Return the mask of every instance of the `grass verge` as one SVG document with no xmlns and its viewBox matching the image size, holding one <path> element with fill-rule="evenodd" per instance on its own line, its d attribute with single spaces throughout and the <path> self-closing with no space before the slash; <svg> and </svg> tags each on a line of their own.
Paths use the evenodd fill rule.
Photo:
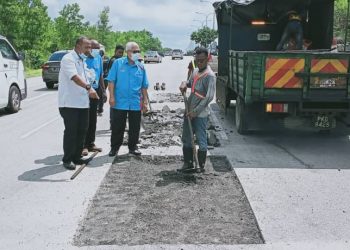
<svg viewBox="0 0 350 250">
<path fill-rule="evenodd" d="M 26 78 L 35 77 L 41 76 L 41 74 L 42 70 L 40 69 L 26 69 L 25 72 Z"/>
</svg>

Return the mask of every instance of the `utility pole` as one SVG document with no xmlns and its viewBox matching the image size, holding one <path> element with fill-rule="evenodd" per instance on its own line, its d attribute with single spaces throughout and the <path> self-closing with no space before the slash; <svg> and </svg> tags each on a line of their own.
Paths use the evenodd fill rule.
<svg viewBox="0 0 350 250">
<path fill-rule="evenodd" d="M 215 18 L 213 14 L 216 14 L 214 13 L 209 13 L 195 12 L 197 14 L 201 15 L 205 15 L 206 16 L 205 20 L 206 24 L 206 27 L 208 27 L 208 17 L 211 15 L 213 15 L 213 29 L 214 29 L 214 25 L 215 19 L 214 18 Z"/>
</svg>

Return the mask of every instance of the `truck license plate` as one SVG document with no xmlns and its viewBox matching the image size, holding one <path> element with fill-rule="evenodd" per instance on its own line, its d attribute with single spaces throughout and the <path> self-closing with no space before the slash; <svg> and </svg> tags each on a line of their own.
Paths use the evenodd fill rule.
<svg viewBox="0 0 350 250">
<path fill-rule="evenodd" d="M 315 120 L 314 126 L 317 128 L 329 128 L 334 127 L 335 119 L 330 117 L 326 115 L 318 115 Z"/>
</svg>

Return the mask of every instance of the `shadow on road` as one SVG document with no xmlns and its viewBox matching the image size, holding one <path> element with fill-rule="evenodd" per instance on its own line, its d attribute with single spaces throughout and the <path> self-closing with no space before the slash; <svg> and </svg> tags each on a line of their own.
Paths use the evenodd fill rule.
<svg viewBox="0 0 350 250">
<path fill-rule="evenodd" d="M 5 108 L 1 109 L 0 110 L 0 117 L 4 116 L 8 116 L 18 114 L 16 113 L 12 113 L 8 112 Z M 21 107 L 20 109 L 19 113 L 21 111 Z"/>
<path fill-rule="evenodd" d="M 51 182 L 55 183 L 60 182 L 69 182 L 69 179 L 50 179 L 46 177 L 57 175 L 64 172 L 68 172 L 74 173 L 74 171 L 70 171 L 64 168 L 61 162 L 62 155 L 57 155 L 53 156 L 49 156 L 43 159 L 35 160 L 35 164 L 44 164 L 45 166 L 40 168 L 27 171 L 17 177 L 19 181 L 38 182 Z M 86 168 L 94 168 L 101 167 L 107 163 L 112 163 L 112 158 L 108 157 L 108 155 L 102 155 L 94 158 L 89 164 Z"/>
<path fill-rule="evenodd" d="M 58 90 L 58 86 L 56 86 L 52 89 L 50 89 L 46 88 L 46 87 L 34 90 L 36 92 L 48 92 L 57 91 Z"/>
</svg>

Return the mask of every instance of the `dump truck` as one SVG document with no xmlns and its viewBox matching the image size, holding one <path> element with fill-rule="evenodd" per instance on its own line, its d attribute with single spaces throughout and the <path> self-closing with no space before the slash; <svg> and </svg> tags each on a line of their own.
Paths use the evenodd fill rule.
<svg viewBox="0 0 350 250">
<path fill-rule="evenodd" d="M 218 25 L 219 46 L 217 88 L 217 102 L 225 111 L 230 106 L 231 101 L 235 100 L 235 118 L 237 131 L 241 134 L 257 129 L 261 129 L 261 125 L 268 122 L 286 121 L 290 118 L 306 120 L 308 125 L 321 130 L 329 131 L 336 126 L 339 121 L 344 122 L 349 121 L 350 99 L 350 83 L 349 79 L 350 67 L 350 52 L 332 50 L 334 14 L 334 0 L 228 0 L 214 3 Z M 285 14 L 299 8 L 304 10 L 304 17 L 302 21 L 304 45 L 302 50 L 291 50 L 275 51 L 280 40 L 288 20 Z"/>
</svg>

